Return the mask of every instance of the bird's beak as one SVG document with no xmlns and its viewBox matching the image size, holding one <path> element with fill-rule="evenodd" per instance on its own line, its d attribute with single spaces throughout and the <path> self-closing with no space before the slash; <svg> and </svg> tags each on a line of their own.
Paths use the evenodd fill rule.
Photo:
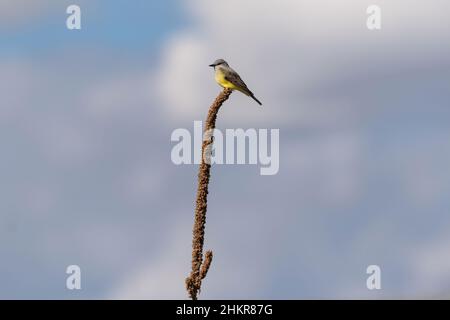
<svg viewBox="0 0 450 320">
<path fill-rule="evenodd" d="M 208 65 L 211 67 L 215 67 L 215 64 L 210 64 L 212 65 Z"/>
</svg>

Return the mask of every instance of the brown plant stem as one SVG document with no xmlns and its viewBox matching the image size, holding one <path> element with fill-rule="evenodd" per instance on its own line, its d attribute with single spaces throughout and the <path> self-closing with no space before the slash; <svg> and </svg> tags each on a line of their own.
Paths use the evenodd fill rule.
<svg viewBox="0 0 450 320">
<path fill-rule="evenodd" d="M 224 89 L 217 97 L 209 109 L 204 130 L 204 136 L 202 144 L 202 159 L 199 167 L 195 214 L 193 231 L 192 250 L 192 270 L 185 282 L 188 293 L 192 300 L 197 300 L 198 294 L 201 288 L 201 281 L 205 278 L 211 264 L 213 256 L 212 251 L 208 250 L 205 255 L 205 259 L 203 259 L 203 251 L 207 206 L 208 185 L 210 178 L 210 170 L 211 166 L 210 161 L 212 144 L 214 139 L 211 133 L 215 129 L 215 125 L 218 111 L 222 105 L 229 97 L 232 92 L 232 89 Z"/>
</svg>

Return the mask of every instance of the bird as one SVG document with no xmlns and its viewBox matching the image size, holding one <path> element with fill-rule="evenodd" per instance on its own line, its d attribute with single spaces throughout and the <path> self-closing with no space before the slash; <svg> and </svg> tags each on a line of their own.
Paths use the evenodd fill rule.
<svg viewBox="0 0 450 320">
<path fill-rule="evenodd" d="M 215 72 L 215 79 L 218 84 L 224 88 L 228 88 L 233 90 L 237 90 L 241 92 L 255 100 L 259 105 L 263 104 L 257 99 L 244 82 L 236 71 L 232 69 L 224 59 L 218 59 L 209 66 L 214 68 Z"/>
</svg>

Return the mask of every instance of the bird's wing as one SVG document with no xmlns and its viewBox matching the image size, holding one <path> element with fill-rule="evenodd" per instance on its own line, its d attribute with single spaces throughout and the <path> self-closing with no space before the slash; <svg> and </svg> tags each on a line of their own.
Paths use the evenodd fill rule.
<svg viewBox="0 0 450 320">
<path fill-rule="evenodd" d="M 225 79 L 230 82 L 234 84 L 240 88 L 244 91 L 245 91 L 249 94 L 252 95 L 251 91 L 249 90 L 247 86 L 244 82 L 240 77 L 237 72 L 230 68 L 225 74 Z"/>
</svg>

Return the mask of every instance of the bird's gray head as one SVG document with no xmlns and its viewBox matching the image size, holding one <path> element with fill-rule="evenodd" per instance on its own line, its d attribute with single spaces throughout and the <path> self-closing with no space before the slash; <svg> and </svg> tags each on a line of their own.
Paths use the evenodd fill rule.
<svg viewBox="0 0 450 320">
<path fill-rule="evenodd" d="M 225 60 L 221 59 L 217 59 L 213 64 L 209 65 L 211 67 L 215 67 L 221 65 L 229 67 L 227 66 L 229 66 L 227 62 Z"/>
</svg>

